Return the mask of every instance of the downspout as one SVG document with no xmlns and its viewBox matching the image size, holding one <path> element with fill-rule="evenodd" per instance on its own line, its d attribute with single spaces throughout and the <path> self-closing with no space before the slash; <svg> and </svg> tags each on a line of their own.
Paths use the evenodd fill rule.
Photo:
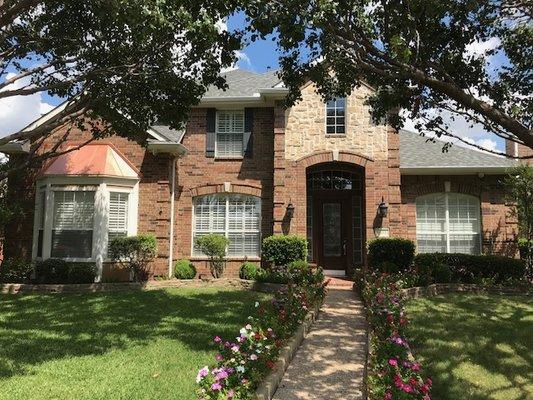
<svg viewBox="0 0 533 400">
<path fill-rule="evenodd" d="M 178 157 L 172 157 L 171 176 L 171 187 L 170 210 L 170 222 L 169 245 L 169 250 L 168 273 L 168 277 L 172 279 L 173 269 L 173 258 L 174 236 L 174 225 L 175 203 L 175 196 L 176 184 L 175 180 L 176 176 L 176 166 Z"/>
</svg>

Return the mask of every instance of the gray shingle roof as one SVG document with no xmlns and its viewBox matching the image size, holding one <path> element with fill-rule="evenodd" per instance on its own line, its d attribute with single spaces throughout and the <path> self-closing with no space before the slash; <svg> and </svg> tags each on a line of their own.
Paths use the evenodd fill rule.
<svg viewBox="0 0 533 400">
<path fill-rule="evenodd" d="M 417 133 L 403 130 L 399 132 L 400 138 L 400 168 L 404 169 L 409 168 L 478 168 L 482 169 L 487 168 L 509 168 L 517 165 L 517 161 L 503 157 L 486 153 L 476 150 L 454 145 L 446 152 L 442 152 L 444 142 L 437 140 L 436 142 L 428 141 L 428 138 L 421 136 Z"/>
<path fill-rule="evenodd" d="M 165 139 L 170 142 L 180 143 L 185 133 L 184 129 L 180 130 L 176 130 L 169 127 L 171 126 L 163 125 L 155 125 L 151 127 L 157 133 Z"/>
<path fill-rule="evenodd" d="M 252 96 L 260 91 L 260 89 L 273 88 L 281 81 L 277 76 L 277 71 L 272 70 L 265 73 L 257 73 L 250 71 L 238 69 L 220 74 L 225 77 L 228 87 L 225 91 L 217 88 L 214 86 L 209 87 L 203 98 L 236 97 L 245 97 Z"/>
</svg>

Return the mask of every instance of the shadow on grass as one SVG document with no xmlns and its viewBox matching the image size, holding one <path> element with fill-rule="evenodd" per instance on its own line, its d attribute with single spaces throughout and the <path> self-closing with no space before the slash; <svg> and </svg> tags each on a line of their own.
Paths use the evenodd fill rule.
<svg viewBox="0 0 533 400">
<path fill-rule="evenodd" d="M 14 295 L 0 296 L 0 378 L 26 374 L 28 367 L 44 362 L 73 356 L 96 355 L 115 349 L 121 349 L 143 344 L 160 337 L 179 341 L 195 351 L 209 351 L 213 349 L 212 339 L 215 334 L 225 337 L 235 336 L 235 327 L 244 322 L 253 311 L 254 301 L 261 296 L 256 292 L 217 290 L 188 290 L 171 289 L 162 290 L 83 294 L 31 295 L 24 296 Z"/>
<path fill-rule="evenodd" d="M 517 296 L 508 296 L 447 295 L 429 299 L 411 300 L 407 306 L 411 321 L 409 332 L 412 336 L 415 355 L 422 359 L 434 381 L 433 395 L 434 399 L 469 399 L 473 400 L 492 399 L 524 399 L 533 398 L 533 299 Z"/>
</svg>

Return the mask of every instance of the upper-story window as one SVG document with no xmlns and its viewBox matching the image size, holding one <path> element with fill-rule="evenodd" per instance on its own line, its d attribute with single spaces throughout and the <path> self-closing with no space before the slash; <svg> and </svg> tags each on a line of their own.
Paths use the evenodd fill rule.
<svg viewBox="0 0 533 400">
<path fill-rule="evenodd" d="M 339 134 L 344 135 L 346 132 L 345 118 L 346 110 L 346 98 L 342 97 L 343 98 L 336 98 L 329 100 L 326 104 L 326 134 Z"/>
<path fill-rule="evenodd" d="M 215 156 L 220 158 L 243 157 L 243 143 L 245 123 L 244 112 L 243 110 L 232 110 L 228 111 L 217 111 L 216 118 L 216 131 Z"/>
</svg>

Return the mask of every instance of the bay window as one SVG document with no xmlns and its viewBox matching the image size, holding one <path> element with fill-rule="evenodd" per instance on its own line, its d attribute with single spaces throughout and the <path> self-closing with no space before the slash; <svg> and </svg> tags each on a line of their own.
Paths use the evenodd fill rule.
<svg viewBox="0 0 533 400">
<path fill-rule="evenodd" d="M 108 245 L 115 237 L 127 236 L 128 232 L 128 219 L 129 193 L 121 192 L 110 192 L 108 219 Z"/>
<path fill-rule="evenodd" d="M 423 253 L 441 252 L 477 254 L 481 253 L 481 234 L 480 203 L 476 197 L 464 194 L 448 193 L 438 193 L 421 196 L 416 199 L 416 216 L 417 242 L 418 252 Z"/>
<path fill-rule="evenodd" d="M 261 209 L 261 202 L 258 197 L 238 194 L 230 194 L 226 195 L 210 195 L 199 197 L 194 200 L 193 243 L 193 254 L 197 256 L 203 254 L 194 245 L 195 238 L 204 235 L 214 233 L 226 236 L 229 240 L 227 255 L 231 257 L 258 257 L 260 253 Z"/>
<path fill-rule="evenodd" d="M 51 240 L 51 257 L 56 258 L 92 258 L 92 252 L 93 233 L 94 223 L 94 191 L 53 191 L 54 202 L 52 235 Z"/>
</svg>

